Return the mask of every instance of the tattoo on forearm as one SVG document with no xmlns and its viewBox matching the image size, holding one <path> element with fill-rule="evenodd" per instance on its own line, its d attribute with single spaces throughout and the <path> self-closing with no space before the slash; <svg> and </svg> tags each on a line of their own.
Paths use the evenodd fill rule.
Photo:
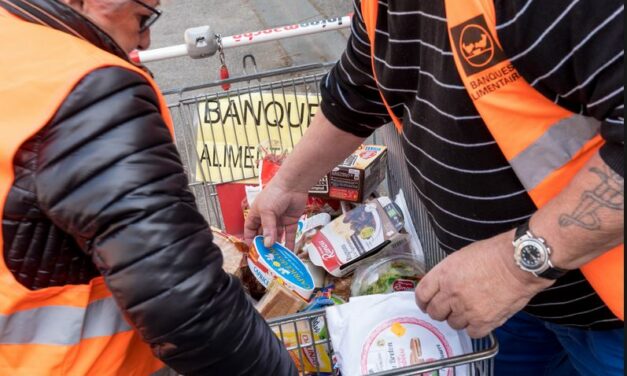
<svg viewBox="0 0 627 376">
<path fill-rule="evenodd" d="M 603 168 L 592 167 L 589 171 L 597 175 L 602 180 L 594 189 L 585 191 L 582 195 L 579 203 L 575 209 L 571 214 L 562 214 L 559 219 L 559 223 L 561 227 L 567 227 L 571 225 L 575 225 L 590 230 L 600 230 L 602 222 L 598 215 L 598 211 L 604 208 L 615 210 L 624 210 L 624 178 L 616 173 L 605 165 Z"/>
</svg>

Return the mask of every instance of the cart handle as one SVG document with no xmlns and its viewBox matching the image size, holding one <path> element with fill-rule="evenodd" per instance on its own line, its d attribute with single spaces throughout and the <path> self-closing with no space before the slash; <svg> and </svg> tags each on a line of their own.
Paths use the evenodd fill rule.
<svg viewBox="0 0 627 376">
<path fill-rule="evenodd" d="M 271 28 L 263 30 L 221 37 L 223 49 L 246 46 L 300 36 L 342 29 L 351 27 L 352 15 L 347 16 L 331 18 Z M 187 29 L 184 35 L 186 43 L 167 47 L 143 51 L 134 50 L 130 54 L 130 58 L 134 63 L 141 64 L 173 58 L 187 56 L 197 59 L 213 56 L 218 50 L 216 35 L 208 25 Z"/>
<path fill-rule="evenodd" d="M 468 365 L 475 364 L 481 361 L 492 359 L 496 356 L 499 350 L 499 344 L 494 334 L 490 333 L 488 336 L 476 341 L 489 341 L 489 347 L 485 349 L 467 354 L 459 355 L 419 365 L 415 365 L 407 367 L 401 369 L 385 371 L 372 374 L 372 376 L 407 376 L 421 374 L 428 374 L 434 371 L 438 371 L 444 368 L 449 368 Z M 487 371 L 481 374 L 491 375 L 491 371 Z"/>
</svg>

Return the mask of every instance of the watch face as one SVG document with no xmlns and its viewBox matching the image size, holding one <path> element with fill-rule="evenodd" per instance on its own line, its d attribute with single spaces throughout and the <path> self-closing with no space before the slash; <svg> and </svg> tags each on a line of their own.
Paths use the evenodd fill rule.
<svg viewBox="0 0 627 376">
<path fill-rule="evenodd" d="M 522 246 L 520 254 L 520 261 L 523 266 L 530 269 L 536 269 L 544 265 L 547 256 L 545 251 L 535 244 L 528 242 Z"/>
</svg>

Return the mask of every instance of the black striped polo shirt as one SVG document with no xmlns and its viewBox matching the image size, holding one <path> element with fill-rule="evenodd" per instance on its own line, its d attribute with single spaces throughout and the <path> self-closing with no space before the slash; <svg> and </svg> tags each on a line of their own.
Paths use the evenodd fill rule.
<svg viewBox="0 0 627 376">
<path fill-rule="evenodd" d="M 375 62 L 380 85 L 392 109 L 403 121 L 403 145 L 405 158 L 414 188 L 425 205 L 440 246 L 446 252 L 452 252 L 472 243 L 512 229 L 530 217 L 537 209 L 511 168 L 475 108 L 457 72 L 450 46 L 443 0 L 380 0 L 375 44 Z M 505 52 L 524 78 L 544 95 L 569 110 L 602 120 L 602 134 L 607 142 L 600 153 L 604 161 L 623 177 L 624 159 L 623 2 L 616 0 L 599 2 L 591 0 L 495 0 L 498 36 Z M 321 109 L 329 120 L 340 129 L 365 137 L 390 120 L 373 79 L 370 56 L 370 45 L 360 11 L 360 2 L 355 0 L 355 17 L 347 49 L 338 63 L 321 84 L 323 99 Z M 569 273 L 554 285 L 533 298 L 525 310 L 539 318 L 568 326 L 598 329 L 616 328 L 623 325 L 604 304 L 578 269 Z"/>
</svg>

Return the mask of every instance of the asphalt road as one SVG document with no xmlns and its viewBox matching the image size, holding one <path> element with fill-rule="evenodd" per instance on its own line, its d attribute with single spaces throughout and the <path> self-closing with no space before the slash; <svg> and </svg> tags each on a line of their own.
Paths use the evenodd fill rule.
<svg viewBox="0 0 627 376">
<path fill-rule="evenodd" d="M 209 25 L 216 34 L 227 35 L 242 34 L 243 32 L 261 30 L 273 27 L 345 15 L 352 11 L 352 1 L 348 0 L 232 0 L 228 1 L 206 0 L 162 0 L 163 17 L 152 27 L 152 48 L 163 47 L 183 43 L 183 31 L 190 27 Z M 247 47 L 226 50 L 226 61 L 232 77 L 243 74 L 242 59 L 245 54 L 254 54 L 260 71 L 308 63 L 336 61 L 346 45 L 348 30 L 342 30 L 301 37 Z M 219 74 L 219 62 L 216 56 L 207 59 L 195 60 L 185 57 L 147 64 L 153 72 L 157 81 L 163 90 L 176 89 L 216 80 Z"/>
</svg>

